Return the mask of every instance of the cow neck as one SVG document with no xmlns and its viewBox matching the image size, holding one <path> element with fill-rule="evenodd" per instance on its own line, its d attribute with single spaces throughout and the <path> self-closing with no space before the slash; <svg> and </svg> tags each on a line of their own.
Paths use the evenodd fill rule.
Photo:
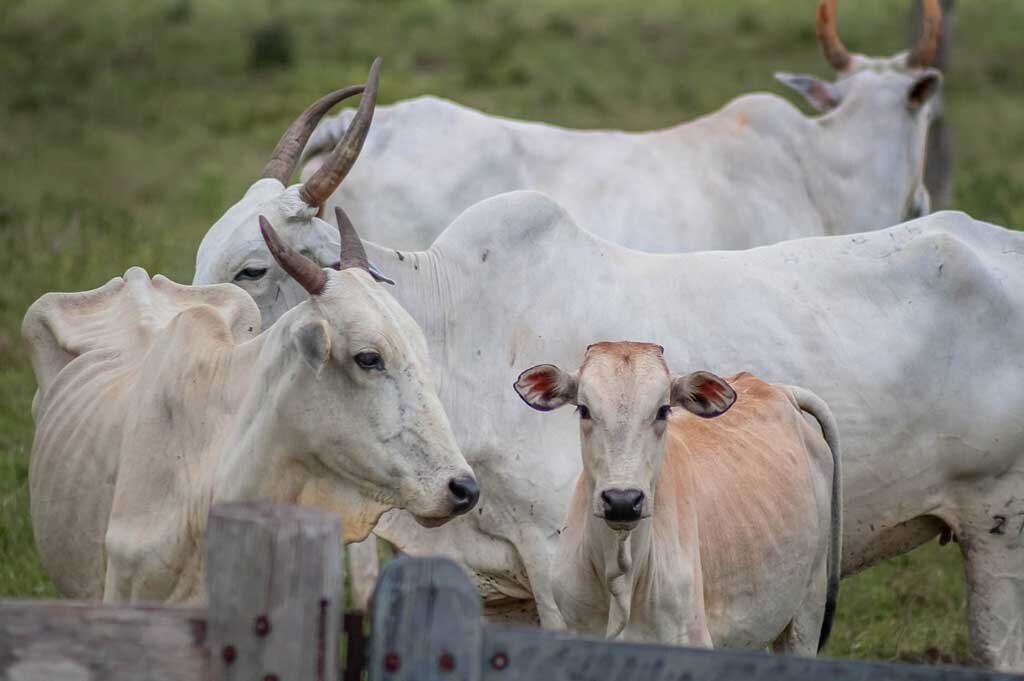
<svg viewBox="0 0 1024 681">
<path fill-rule="evenodd" d="M 279 418 L 281 399 L 286 399 L 291 391 L 281 385 L 301 370 L 299 359 L 290 341 L 292 329 L 307 309 L 309 303 L 303 303 L 288 312 L 275 324 L 255 338 L 237 346 L 232 355 L 229 381 L 239 387 L 233 397 L 237 406 L 213 462 L 214 471 L 211 498 L 212 503 L 253 500 L 293 503 L 298 499 L 304 475 L 304 468 L 296 457 L 303 452 L 292 451 L 288 443 L 295 443 L 295 433 L 286 432 Z"/>
<path fill-rule="evenodd" d="M 803 169 L 807 192 L 822 221 L 826 236 L 880 229 L 902 221 L 911 196 L 901 191 L 903 180 L 891 171 L 895 162 L 887 156 L 892 153 L 893 139 L 887 139 L 875 122 L 859 110 L 866 104 L 856 99 L 845 103 L 834 111 L 814 120 L 813 134 L 808 136 L 808 143 L 795 145 L 795 152 Z M 866 187 L 872 187 L 872 201 L 865 202 L 863 192 Z"/>
<path fill-rule="evenodd" d="M 396 283 L 387 289 L 421 328 L 432 352 L 445 347 L 447 320 L 446 316 L 451 298 L 451 278 L 446 275 L 441 256 L 433 248 L 423 251 L 400 251 L 364 241 L 369 261 Z"/>
</svg>

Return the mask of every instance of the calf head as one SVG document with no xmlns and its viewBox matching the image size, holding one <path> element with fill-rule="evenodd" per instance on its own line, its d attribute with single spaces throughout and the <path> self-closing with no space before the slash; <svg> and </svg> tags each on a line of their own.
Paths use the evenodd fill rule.
<svg viewBox="0 0 1024 681">
<path fill-rule="evenodd" d="M 281 340 L 273 361 L 281 375 L 276 429 L 283 434 L 282 446 L 316 477 L 337 476 L 382 506 L 406 508 L 423 524 L 431 527 L 470 510 L 478 500 L 479 486 L 459 449 L 429 375 L 428 353 L 421 329 L 372 275 L 360 240 L 348 218 L 337 208 L 341 247 L 338 269 L 324 269 L 283 242 L 265 217 L 259 217 L 261 231 L 270 255 L 285 274 L 306 294 L 307 299 L 283 316 L 272 333 Z"/>
<path fill-rule="evenodd" d="M 228 210 L 208 231 L 199 247 L 193 284 L 234 283 L 247 291 L 259 306 L 264 328 L 272 324 L 285 312 L 306 298 L 306 293 L 293 278 L 288 276 L 271 255 L 260 235 L 258 216 L 262 216 L 280 229 L 289 246 L 322 267 L 338 267 L 338 230 L 319 217 L 322 205 L 338 186 L 355 163 L 371 124 L 378 86 L 380 63 L 378 58 L 372 65 L 366 86 L 352 86 L 324 96 L 303 112 L 282 136 L 260 178 L 251 186 L 242 199 Z M 363 92 L 360 105 L 347 131 L 318 172 L 304 184 L 287 186 L 305 144 L 323 115 L 338 102 Z M 370 265 L 368 272 L 379 281 L 389 281 Z"/>
<path fill-rule="evenodd" d="M 717 416 L 729 409 L 735 400 L 735 392 L 724 380 L 710 373 L 701 371 L 685 375 L 672 375 L 664 360 L 661 345 L 632 342 L 602 342 L 588 346 L 582 366 L 573 374 L 549 364 L 538 365 L 523 372 L 514 385 L 517 394 L 533 409 L 548 411 L 570 404 L 577 405 L 584 474 L 592 494 L 590 505 L 592 514 L 604 519 L 612 529 L 630 529 L 653 512 L 655 484 L 663 462 L 669 413 L 674 406 L 706 418 Z"/>
<path fill-rule="evenodd" d="M 884 151 L 877 159 L 888 175 L 881 186 L 897 187 L 904 199 L 904 213 L 898 218 L 910 218 L 930 212 L 930 202 L 923 176 L 928 127 L 939 104 L 942 76 L 938 70 L 929 66 L 939 46 L 942 15 L 939 0 L 924 0 L 922 35 L 913 48 L 890 57 L 872 57 L 849 52 L 839 38 L 836 22 L 836 0 L 821 0 L 817 14 L 817 34 L 826 59 L 840 75 L 834 83 L 806 75 L 783 73 L 774 74 L 779 81 L 801 94 L 812 107 L 821 112 L 837 112 L 837 120 L 844 118 L 853 129 L 846 136 L 858 145 L 869 139 Z"/>
</svg>

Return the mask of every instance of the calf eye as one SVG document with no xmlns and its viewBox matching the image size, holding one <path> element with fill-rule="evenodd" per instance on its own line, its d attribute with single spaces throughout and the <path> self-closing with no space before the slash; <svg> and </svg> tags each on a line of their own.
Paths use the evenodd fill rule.
<svg viewBox="0 0 1024 681">
<path fill-rule="evenodd" d="M 234 278 L 234 281 L 252 280 L 253 281 L 261 279 L 267 273 L 267 268 L 252 267 L 250 268 L 246 268 L 237 273 Z"/>
<path fill-rule="evenodd" d="M 384 363 L 380 354 L 373 351 L 366 351 L 355 354 L 353 358 L 357 365 L 364 370 L 375 370 L 384 371 Z"/>
<path fill-rule="evenodd" d="M 666 420 L 671 410 L 671 405 L 662 405 L 658 410 L 656 420 L 662 421 Z"/>
<path fill-rule="evenodd" d="M 589 420 L 591 417 L 589 409 L 584 405 L 578 405 L 576 411 L 578 412 L 580 419 L 585 420 Z"/>
</svg>

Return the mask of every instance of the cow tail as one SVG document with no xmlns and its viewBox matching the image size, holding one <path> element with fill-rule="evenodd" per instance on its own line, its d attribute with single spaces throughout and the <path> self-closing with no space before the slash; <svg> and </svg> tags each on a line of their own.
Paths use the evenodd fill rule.
<svg viewBox="0 0 1024 681">
<path fill-rule="evenodd" d="M 790 386 L 793 395 L 800 409 L 813 415 L 819 423 L 823 436 L 831 451 L 833 459 L 833 471 L 831 505 L 831 538 L 828 563 L 827 589 L 825 609 L 818 647 L 819 651 L 824 647 L 829 637 L 833 624 L 838 596 L 841 573 L 842 537 L 843 527 L 842 522 L 842 488 L 841 459 L 838 430 L 835 419 L 830 409 L 823 399 L 809 390 L 796 386 Z"/>
</svg>

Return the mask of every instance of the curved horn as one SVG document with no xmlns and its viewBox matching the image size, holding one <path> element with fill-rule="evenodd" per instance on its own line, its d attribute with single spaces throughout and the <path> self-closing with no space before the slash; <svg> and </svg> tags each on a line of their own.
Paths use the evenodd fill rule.
<svg viewBox="0 0 1024 681">
<path fill-rule="evenodd" d="M 849 65 L 851 61 L 850 53 L 841 41 L 838 35 L 836 17 L 836 8 L 837 0 L 821 0 L 818 6 L 816 24 L 816 33 L 826 59 L 835 70 L 844 71 Z"/>
<path fill-rule="evenodd" d="M 363 244 L 350 219 L 341 207 L 336 206 L 335 210 L 341 243 L 341 253 L 338 265 L 339 270 L 350 268 L 360 268 L 368 271 L 375 281 L 395 285 L 394 281 L 383 274 L 369 261 Z"/>
<path fill-rule="evenodd" d="M 327 274 L 313 261 L 283 243 L 265 216 L 259 215 L 260 229 L 264 240 L 277 263 L 312 295 L 319 295 L 325 288 L 327 281 Z"/>
<path fill-rule="evenodd" d="M 369 263 L 364 246 L 350 219 L 340 206 L 336 206 L 335 210 L 337 223 L 340 236 L 340 259 L 338 269 L 359 268 L 369 270 Z"/>
<path fill-rule="evenodd" d="M 335 105 L 343 100 L 360 93 L 364 90 L 364 85 L 355 85 L 333 92 L 320 98 L 306 109 L 290 126 L 279 140 L 270 159 L 261 173 L 261 178 L 273 178 L 286 185 L 293 173 L 302 152 L 308 140 L 321 118 Z"/>
<path fill-rule="evenodd" d="M 911 68 L 925 68 L 929 66 L 939 47 L 941 35 L 942 12 L 939 0 L 922 0 L 922 30 L 920 38 L 907 57 L 907 66 Z"/>
<path fill-rule="evenodd" d="M 379 57 L 372 64 L 366 86 L 358 108 L 342 138 L 320 168 L 316 172 L 301 188 L 300 195 L 309 206 L 321 206 L 337 188 L 356 161 L 370 127 L 375 107 L 381 61 Z"/>
</svg>

